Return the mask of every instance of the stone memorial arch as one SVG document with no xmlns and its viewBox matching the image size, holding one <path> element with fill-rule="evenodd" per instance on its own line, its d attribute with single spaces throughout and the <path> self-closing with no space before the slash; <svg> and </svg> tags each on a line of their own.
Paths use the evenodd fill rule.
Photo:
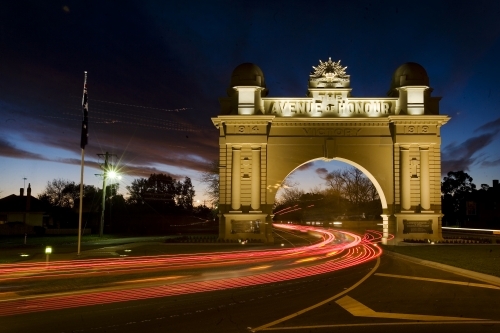
<svg viewBox="0 0 500 333">
<path fill-rule="evenodd" d="M 360 98 L 351 96 L 350 77 L 340 63 L 330 60 L 318 64 L 310 74 L 306 97 L 290 97 L 268 98 L 264 76 L 259 66 L 245 62 L 234 69 L 226 98 L 220 98 L 221 113 L 212 120 L 219 133 L 220 190 L 219 209 L 219 238 L 224 239 L 259 239 L 268 243 L 273 242 L 272 224 L 273 216 L 272 209 L 280 183 L 296 168 L 314 159 L 339 160 L 359 168 L 374 184 L 380 196 L 383 212 L 383 243 L 395 244 L 405 238 L 438 240 L 442 238 L 441 225 L 441 180 L 440 127 L 450 119 L 447 115 L 439 115 L 439 97 L 432 97 L 427 74 L 423 67 L 415 63 L 402 64 L 394 73 L 388 97 L 374 98 Z M 396 237 L 392 240 L 388 240 L 390 234 Z"/>
</svg>

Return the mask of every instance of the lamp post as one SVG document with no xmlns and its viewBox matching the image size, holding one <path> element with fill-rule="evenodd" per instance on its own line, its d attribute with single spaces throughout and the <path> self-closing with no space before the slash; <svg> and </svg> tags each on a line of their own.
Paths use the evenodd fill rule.
<svg viewBox="0 0 500 333">
<path fill-rule="evenodd" d="M 103 185 L 102 204 L 100 224 L 99 233 L 99 237 L 103 237 L 104 221 L 105 208 L 106 192 L 106 184 L 107 178 L 114 179 L 121 179 L 121 175 L 119 175 L 117 171 L 111 166 L 108 163 L 108 158 L 110 155 L 107 151 L 105 154 L 105 159 L 103 167 L 102 165 L 103 171 L 104 171 L 102 175 L 103 177 Z"/>
<path fill-rule="evenodd" d="M 108 167 L 109 169 L 108 162 L 108 157 L 109 155 L 107 151 L 105 154 L 105 161 L 103 167 L 103 187 L 102 192 L 103 190 L 102 197 L 102 204 L 101 215 L 99 233 L 99 237 L 103 237 L 104 219 L 105 208 L 106 190 L 106 182 L 108 174 Z"/>
<path fill-rule="evenodd" d="M 46 258 L 46 266 L 48 266 L 49 260 L 49 256 L 52 252 L 52 247 L 50 246 L 46 246 L 45 250 Z"/>
</svg>

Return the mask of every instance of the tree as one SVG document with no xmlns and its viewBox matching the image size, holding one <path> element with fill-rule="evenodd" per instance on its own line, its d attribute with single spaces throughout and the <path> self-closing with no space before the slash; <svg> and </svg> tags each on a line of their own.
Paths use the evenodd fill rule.
<svg viewBox="0 0 500 333">
<path fill-rule="evenodd" d="M 129 192 L 129 203 L 143 204 L 147 201 L 158 201 L 164 204 L 175 205 L 175 198 L 179 192 L 179 183 L 169 175 L 163 174 L 151 174 L 149 178 L 145 178 L 135 179 L 132 183 L 132 185 L 126 187 Z"/>
<path fill-rule="evenodd" d="M 44 191 L 38 195 L 38 199 L 47 202 L 52 206 L 65 207 L 73 208 L 74 200 L 74 193 L 68 189 L 75 187 L 75 183 L 68 180 L 60 179 L 55 179 L 51 181 L 48 181 Z"/>
<path fill-rule="evenodd" d="M 345 181 L 340 170 L 335 170 L 329 173 L 328 173 L 323 177 L 322 177 L 325 181 L 326 185 L 330 187 L 332 195 L 340 197 L 342 194 L 343 189 Z"/>
<path fill-rule="evenodd" d="M 144 178 L 140 178 L 138 179 L 134 179 L 131 184 L 131 185 L 126 187 L 129 193 L 129 198 L 128 196 L 127 202 L 130 204 L 134 204 L 138 205 L 146 203 L 145 202 L 144 198 L 148 190 L 148 179 Z"/>
<path fill-rule="evenodd" d="M 185 177 L 184 181 L 180 185 L 180 190 L 176 201 L 178 205 L 179 206 L 183 209 L 188 211 L 192 211 L 193 207 L 193 200 L 195 193 L 191 180 L 189 177 Z"/>
<path fill-rule="evenodd" d="M 350 167 L 352 168 L 347 169 L 342 172 L 342 177 L 344 181 L 343 191 L 343 195 L 353 204 L 355 208 L 359 209 L 363 203 L 366 203 L 372 201 L 373 192 L 377 193 L 378 192 L 371 189 L 374 187 L 372 182 L 364 175 L 362 171 L 354 167 Z"/>
<path fill-rule="evenodd" d="M 472 183 L 473 178 L 463 171 L 450 171 L 441 183 L 442 203 L 442 210 L 445 215 L 446 222 L 454 221 L 455 222 L 461 220 L 465 215 L 465 211 L 466 197 L 476 190 L 476 185 Z"/>
<path fill-rule="evenodd" d="M 359 210 L 363 204 L 375 201 L 379 199 L 378 193 L 372 182 L 364 175 L 362 171 L 354 167 L 343 170 L 335 170 L 327 174 L 322 177 L 330 189 L 330 194 L 337 198 L 338 205 L 345 199 L 350 202 L 354 209 Z"/>
<path fill-rule="evenodd" d="M 205 193 L 208 197 L 213 207 L 217 207 L 219 200 L 219 167 L 220 165 L 218 160 L 214 160 L 206 165 L 206 171 L 202 172 L 200 180 L 201 183 L 205 184 L 206 188 L 205 189 Z"/>
<path fill-rule="evenodd" d="M 186 177 L 183 182 L 176 180 L 169 175 L 163 174 L 151 174 L 149 178 L 145 178 L 135 179 L 130 186 L 126 186 L 129 193 L 128 204 L 143 205 L 147 203 L 150 207 L 160 211 L 175 207 L 188 211 L 192 210 L 193 204 L 193 199 L 195 192 L 190 178 Z"/>
<path fill-rule="evenodd" d="M 298 202 L 305 193 L 306 192 L 302 189 L 295 187 L 284 187 L 280 197 L 280 201 L 281 205 L 293 204 L 294 203 Z"/>
<path fill-rule="evenodd" d="M 73 228 L 77 227 L 80 196 L 80 185 L 68 180 L 60 179 L 55 179 L 48 182 L 43 192 L 38 195 L 38 199 L 47 204 L 47 213 L 51 216 L 54 226 L 66 228 Z M 86 219 L 90 218 L 91 214 L 98 208 L 97 199 L 100 195 L 98 189 L 91 185 L 83 185 L 83 210 Z"/>
<path fill-rule="evenodd" d="M 48 203 L 52 206 L 58 207 L 62 207 L 73 208 L 76 202 L 79 201 L 80 195 L 80 184 L 76 184 L 72 181 L 61 179 L 54 179 L 54 180 L 47 182 L 46 188 L 42 193 L 38 195 L 38 199 L 39 199 Z M 83 192 L 84 198 L 89 197 L 93 197 L 97 193 L 97 189 L 92 185 L 84 185 Z"/>
<path fill-rule="evenodd" d="M 118 184 L 110 184 L 107 188 L 107 192 L 105 204 L 106 205 L 105 210 L 105 227 L 114 232 L 119 231 L 124 231 L 127 224 L 126 221 L 130 220 L 130 215 L 127 209 L 125 199 L 122 194 L 117 193 L 118 188 Z M 102 199 L 102 191 L 100 191 L 100 195 Z"/>
<path fill-rule="evenodd" d="M 299 201 L 301 196 L 305 193 L 304 190 L 298 188 L 298 183 L 294 182 L 292 178 L 290 177 L 284 180 L 280 185 L 277 191 L 273 210 L 282 206 L 292 205 Z"/>
<path fill-rule="evenodd" d="M 476 185 L 472 183 L 473 178 L 463 171 L 449 171 L 446 178 L 445 176 L 441 185 L 441 191 L 443 195 L 450 195 L 454 196 L 472 192 L 476 187 Z"/>
<path fill-rule="evenodd" d="M 328 189 L 325 190 L 325 196 L 328 202 L 335 206 L 337 212 L 342 213 L 346 212 L 346 200 L 343 196 L 344 179 L 343 179 L 341 170 L 335 170 L 327 173 L 325 168 L 324 173 L 320 173 L 320 178 L 324 179 Z"/>
</svg>

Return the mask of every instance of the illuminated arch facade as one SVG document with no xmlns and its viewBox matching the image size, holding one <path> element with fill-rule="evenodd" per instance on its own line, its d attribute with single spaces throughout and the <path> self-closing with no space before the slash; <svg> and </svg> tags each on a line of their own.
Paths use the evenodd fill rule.
<svg viewBox="0 0 500 333">
<path fill-rule="evenodd" d="M 423 67 L 415 63 L 402 64 L 394 73 L 387 98 L 356 98 L 351 95 L 350 76 L 346 74 L 346 68 L 330 59 L 314 67 L 310 75 L 307 97 L 301 98 L 268 98 L 264 76 L 259 67 L 250 63 L 241 64 L 233 72 L 227 98 L 220 98 L 221 114 L 211 119 L 219 132 L 220 189 L 219 210 L 219 238 L 224 239 L 259 239 L 268 243 L 273 242 L 272 225 L 272 209 L 278 188 L 290 172 L 305 162 L 319 158 L 341 160 L 357 167 L 375 184 L 382 202 L 384 240 L 386 244 L 389 233 L 395 235 L 394 244 L 405 238 L 441 240 L 441 180 L 440 127 L 450 119 L 447 115 L 439 115 L 439 97 L 432 97 L 427 74 Z"/>
</svg>

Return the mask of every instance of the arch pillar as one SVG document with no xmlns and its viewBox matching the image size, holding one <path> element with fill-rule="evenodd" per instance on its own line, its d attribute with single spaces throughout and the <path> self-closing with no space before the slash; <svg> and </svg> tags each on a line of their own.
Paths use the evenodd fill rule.
<svg viewBox="0 0 500 333">
<path fill-rule="evenodd" d="M 430 209 L 430 188 L 429 165 L 429 147 L 424 146 L 419 148 L 420 152 L 420 203 L 422 210 L 429 211 Z"/>
<path fill-rule="evenodd" d="M 383 220 L 382 227 L 383 231 L 382 240 L 382 244 L 386 245 L 388 244 L 389 234 L 389 215 L 387 214 L 381 214 L 381 216 Z"/>
<path fill-rule="evenodd" d="M 252 166 L 251 189 L 251 209 L 254 211 L 259 211 L 260 207 L 260 203 L 261 181 L 261 147 L 252 147 Z"/>
<path fill-rule="evenodd" d="M 393 124 L 393 140 L 399 152 L 399 209 L 396 205 L 394 213 L 395 220 L 394 239 L 395 244 L 406 239 L 436 241 L 442 240 L 441 219 L 443 215 L 440 210 L 441 205 L 440 186 L 441 163 L 439 150 L 441 142 L 439 128 L 448 121 L 450 117 L 437 115 L 419 115 L 415 116 L 405 115 L 389 116 Z M 396 195 L 396 204 L 398 200 Z"/>
<path fill-rule="evenodd" d="M 238 211 L 241 206 L 241 199 L 240 201 L 241 195 L 241 147 L 232 147 L 231 181 L 231 207 L 233 211 Z"/>
<path fill-rule="evenodd" d="M 400 149 L 400 191 L 401 211 L 409 211 L 411 207 L 410 190 L 410 166 L 409 147 L 403 145 Z"/>
</svg>

